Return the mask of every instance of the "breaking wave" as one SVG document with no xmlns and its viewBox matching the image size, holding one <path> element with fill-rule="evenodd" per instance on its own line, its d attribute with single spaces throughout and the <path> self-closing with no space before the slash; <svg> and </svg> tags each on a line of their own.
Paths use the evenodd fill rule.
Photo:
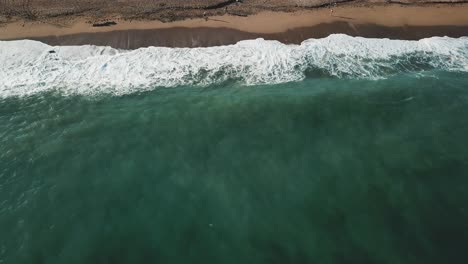
<svg viewBox="0 0 468 264">
<path fill-rule="evenodd" d="M 28 95 L 44 91 L 57 90 L 66 94 L 94 94 L 107 93 L 119 95 L 162 87 L 171 87 L 183 85 L 198 85 L 202 86 L 234 80 L 247 85 L 280 83 L 303 80 L 309 73 L 341 78 L 364 78 L 377 79 L 404 72 L 418 72 L 435 69 L 468 72 L 468 37 L 456 38 L 436 37 L 414 41 L 379 39 L 372 39 L 336 34 L 322 39 L 309 39 L 298 45 L 286 45 L 276 41 L 268 41 L 261 39 L 242 41 L 234 45 L 205 48 L 172 48 L 156 47 L 142 48 L 135 50 L 119 50 L 108 47 L 90 46 L 50 46 L 40 42 L 27 40 L 13 41 L 0 41 L 0 97 Z"/>
</svg>

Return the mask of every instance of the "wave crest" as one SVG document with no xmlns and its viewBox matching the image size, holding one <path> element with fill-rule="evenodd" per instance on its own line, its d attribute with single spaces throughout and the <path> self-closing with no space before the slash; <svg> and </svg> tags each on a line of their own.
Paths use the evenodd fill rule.
<svg viewBox="0 0 468 264">
<path fill-rule="evenodd" d="M 453 71 L 468 71 L 468 37 L 458 38 L 436 37 L 414 41 L 379 39 L 372 39 L 337 34 L 321 39 L 308 39 L 300 45 L 286 45 L 276 41 L 267 41 L 262 39 L 242 41 L 234 45 L 205 48 L 174 48 L 152 47 L 133 50 L 119 50 L 108 47 L 88 46 L 50 46 L 39 42 L 27 40 L 15 41 L 0 41 L 0 97 L 28 95 L 43 91 L 58 89 L 64 93 L 79 94 L 112 93 L 119 95 L 161 87 L 170 87 L 184 85 L 208 85 L 234 79 L 247 85 L 280 83 L 303 80 L 308 72 L 318 71 L 325 75 L 343 78 L 384 78 L 390 75 L 403 72 L 415 72 L 434 69 Z"/>
</svg>

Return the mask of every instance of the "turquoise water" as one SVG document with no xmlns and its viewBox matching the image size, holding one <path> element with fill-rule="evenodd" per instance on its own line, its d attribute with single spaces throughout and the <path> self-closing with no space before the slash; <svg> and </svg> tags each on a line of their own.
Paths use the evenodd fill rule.
<svg viewBox="0 0 468 264">
<path fill-rule="evenodd" d="M 54 90 L 20 97 L 11 96 L 0 99 L 0 263 L 359 263 L 466 263 L 468 237 L 468 73 L 436 70 L 419 73 L 403 73 L 378 80 L 327 77 L 314 74 L 301 81 L 272 85 L 245 86 L 235 81 L 201 87 L 181 86 L 123 95 L 64 95 Z"/>
</svg>

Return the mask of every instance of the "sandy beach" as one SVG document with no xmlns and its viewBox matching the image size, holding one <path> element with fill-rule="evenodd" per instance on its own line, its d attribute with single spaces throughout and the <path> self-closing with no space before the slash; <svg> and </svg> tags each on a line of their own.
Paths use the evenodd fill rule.
<svg viewBox="0 0 468 264">
<path fill-rule="evenodd" d="M 90 16 L 74 16 L 37 20 L 13 19 L 0 25 L 0 40 L 27 39 L 39 40 L 52 45 L 80 45 L 87 44 L 111 46 L 117 48 L 131 49 L 148 46 L 189 47 L 199 47 L 232 44 L 244 39 L 261 38 L 276 40 L 286 43 L 299 43 L 306 39 L 325 37 L 334 33 L 342 33 L 355 36 L 402 39 L 419 39 L 434 36 L 443 36 L 458 37 L 468 35 L 468 4 L 453 4 L 408 5 L 394 4 L 365 5 L 345 4 L 329 7 L 294 10 L 290 12 L 263 11 L 247 16 L 227 14 L 192 18 L 168 22 L 146 18 L 140 19 L 130 19 L 121 15 L 108 16 L 100 19 Z M 114 21 L 116 25 L 101 27 L 93 27 L 94 21 Z"/>
</svg>

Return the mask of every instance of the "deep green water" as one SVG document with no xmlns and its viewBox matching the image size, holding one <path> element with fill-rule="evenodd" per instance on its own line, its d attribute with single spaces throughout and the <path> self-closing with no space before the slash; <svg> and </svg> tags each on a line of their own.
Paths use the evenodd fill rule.
<svg viewBox="0 0 468 264">
<path fill-rule="evenodd" d="M 213 87 L 192 87 L 164 88 L 148 92 L 123 96 L 64 96 L 59 93 L 41 93 L 29 97 L 0 99 L 0 263 L 276 263 L 468 263 L 468 73 L 426 72 L 426 76 L 399 75 L 385 80 L 358 80 L 327 78 L 310 78 L 298 83 L 249 87 L 227 83 Z"/>
</svg>

